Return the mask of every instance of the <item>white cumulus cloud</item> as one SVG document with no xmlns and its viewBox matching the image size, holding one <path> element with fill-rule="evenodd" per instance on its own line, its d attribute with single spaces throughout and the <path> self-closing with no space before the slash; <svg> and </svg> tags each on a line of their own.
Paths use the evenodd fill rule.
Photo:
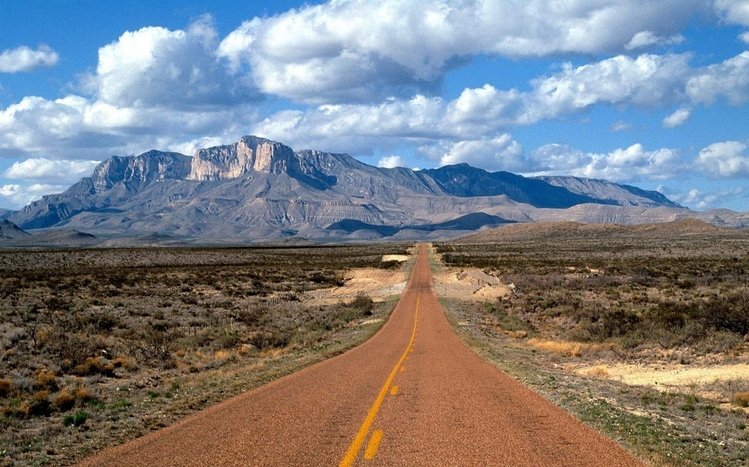
<svg viewBox="0 0 749 467">
<path fill-rule="evenodd" d="M 725 18 L 729 22 L 745 26 L 749 26 L 749 3 L 745 0 L 715 0 L 714 5 L 719 14 Z"/>
<path fill-rule="evenodd" d="M 683 160 L 678 151 L 668 148 L 662 148 L 650 151 L 645 149 L 642 144 L 637 143 L 625 148 L 619 148 L 607 153 L 598 153 L 584 152 L 566 145 L 550 144 L 541 147 L 531 155 L 532 172 L 541 175 L 568 175 L 617 181 L 631 182 L 643 179 L 665 179 L 674 176 L 683 166 Z"/>
<path fill-rule="evenodd" d="M 581 111 L 596 104 L 619 104 L 639 106 L 653 106 L 661 102 L 670 102 L 678 98 L 679 90 L 689 73 L 688 55 L 642 55 L 637 57 L 618 56 L 578 67 L 567 64 L 558 72 L 532 81 L 530 91 L 500 90 L 489 84 L 476 88 L 464 89 L 456 99 L 449 101 L 442 98 L 417 95 L 409 99 L 390 98 L 379 104 L 347 104 L 323 105 L 304 110 L 287 110 L 271 115 L 254 126 L 253 132 L 272 139 L 278 139 L 302 147 L 324 143 L 333 149 L 354 150 L 383 143 L 383 138 L 450 140 L 482 139 L 494 134 L 501 134 L 508 126 L 532 124 L 545 119 L 551 119 Z"/>
<path fill-rule="evenodd" d="M 705 191 L 697 188 L 693 188 L 686 192 L 677 190 L 663 186 L 659 186 L 657 190 L 679 204 L 695 209 L 703 210 L 723 207 L 728 202 L 734 201 L 739 198 L 746 197 L 748 192 L 746 188 L 742 187 L 735 187 L 723 190 Z"/>
<path fill-rule="evenodd" d="M 5 178 L 13 180 L 43 180 L 46 182 L 74 182 L 85 176 L 90 175 L 99 161 L 61 160 L 53 160 L 42 158 L 31 158 L 23 161 L 15 162 L 2 174 Z"/>
<path fill-rule="evenodd" d="M 670 45 L 682 43 L 686 40 L 681 34 L 677 34 L 667 37 L 662 37 L 657 35 L 651 31 L 640 31 L 634 35 L 630 41 L 625 45 L 625 49 L 630 50 L 656 45 Z"/>
<path fill-rule="evenodd" d="M 749 50 L 744 52 L 721 63 L 707 66 L 697 71 L 693 77 L 686 83 L 686 91 L 688 95 L 694 102 L 711 104 L 719 97 L 725 97 L 729 102 L 738 105 L 749 101 Z"/>
<path fill-rule="evenodd" d="M 701 150 L 695 162 L 695 166 L 699 169 L 704 171 L 709 175 L 718 178 L 730 178 L 749 177 L 749 154 L 747 154 L 747 144 L 737 141 L 726 141 L 712 144 Z"/>
<path fill-rule="evenodd" d="M 247 78 L 235 76 L 231 71 L 229 65 L 217 55 L 218 37 L 210 19 L 206 17 L 197 21 L 184 30 L 171 30 L 161 27 L 145 27 L 136 31 L 123 33 L 118 40 L 99 49 L 96 73 L 85 77 L 85 88 L 96 96 L 100 101 L 120 107 L 159 107 L 183 109 L 191 107 L 210 107 L 234 105 L 238 102 L 249 101 L 257 98 L 257 93 Z"/>
<path fill-rule="evenodd" d="M 34 201 L 39 199 L 43 196 L 50 193 L 58 193 L 63 191 L 68 187 L 65 185 L 59 185 L 39 183 L 33 183 L 28 185 L 16 184 L 8 184 L 0 185 L 0 206 L 6 207 L 12 209 L 18 209 Z"/>
<path fill-rule="evenodd" d="M 667 128 L 674 128 L 679 126 L 683 124 L 690 118 L 691 114 L 691 109 L 684 107 L 679 109 L 678 109 L 671 114 L 664 118 L 662 122 L 663 126 Z"/>
<path fill-rule="evenodd" d="M 27 46 L 23 46 L 13 49 L 4 50 L 0 55 L 0 73 L 7 73 L 28 72 L 39 68 L 55 66 L 59 60 L 59 55 L 47 45 L 41 44 L 36 50 L 32 49 Z"/>
<path fill-rule="evenodd" d="M 395 155 L 391 155 L 380 158 L 377 164 L 378 167 L 387 168 L 405 167 L 405 162 L 401 156 Z"/>
<path fill-rule="evenodd" d="M 520 170 L 525 166 L 522 159 L 523 147 L 508 134 L 504 134 L 493 138 L 485 138 L 474 140 L 465 140 L 452 143 L 443 144 L 444 151 L 439 160 L 440 166 L 464 163 L 492 171 L 503 170 Z"/>
<path fill-rule="evenodd" d="M 396 1 L 340 0 L 291 10 L 278 16 L 248 20 L 225 38 L 219 46 L 219 54 L 230 62 L 234 70 L 250 68 L 256 83 L 262 91 L 300 101 L 320 103 L 370 100 L 391 96 L 410 96 L 417 93 L 428 94 L 439 86 L 445 73 L 475 55 L 518 57 L 532 57 L 563 53 L 594 54 L 624 50 L 627 45 L 640 42 L 678 40 L 675 33 L 696 12 L 704 8 L 704 0 L 633 0 L 626 2 L 577 0 L 561 1 L 531 0 L 520 2 L 506 0 L 410 2 Z"/>
</svg>

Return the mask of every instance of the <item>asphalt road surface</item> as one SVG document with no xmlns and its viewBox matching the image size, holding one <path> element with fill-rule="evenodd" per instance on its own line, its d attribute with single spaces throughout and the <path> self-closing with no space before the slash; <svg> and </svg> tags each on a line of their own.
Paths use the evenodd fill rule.
<svg viewBox="0 0 749 467">
<path fill-rule="evenodd" d="M 110 448 L 85 461 L 84 465 L 140 466 L 237 465 L 297 465 L 510 466 L 625 466 L 642 465 L 614 443 L 476 356 L 458 338 L 447 322 L 433 290 L 426 248 L 421 246 L 409 285 L 387 323 L 372 339 L 352 350 L 192 415 L 176 424 L 120 446 Z"/>
</svg>

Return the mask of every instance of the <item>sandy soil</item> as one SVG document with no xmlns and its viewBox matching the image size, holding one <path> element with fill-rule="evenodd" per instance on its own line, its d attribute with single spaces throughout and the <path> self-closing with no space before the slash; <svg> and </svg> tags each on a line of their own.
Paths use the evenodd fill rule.
<svg viewBox="0 0 749 467">
<path fill-rule="evenodd" d="M 408 279 L 408 270 L 391 270 L 372 268 L 362 268 L 348 271 L 344 277 L 344 286 L 311 291 L 305 294 L 304 300 L 314 306 L 327 304 L 331 304 L 354 299 L 359 295 L 366 295 L 378 302 L 402 293 L 406 287 Z"/>
<path fill-rule="evenodd" d="M 722 381 L 749 379 L 749 364 L 744 363 L 695 367 L 680 365 L 644 365 L 617 363 L 615 364 L 602 364 L 577 368 L 575 371 L 580 374 L 589 374 L 594 373 L 632 385 L 650 386 L 666 390 L 670 387 L 699 386 Z"/>
<path fill-rule="evenodd" d="M 382 258 L 382 262 L 395 261 L 404 262 L 408 261 L 411 257 L 412 256 L 404 255 L 384 255 Z"/>
<path fill-rule="evenodd" d="M 573 371 L 582 375 L 615 380 L 634 386 L 648 386 L 663 392 L 685 392 L 694 394 L 700 397 L 718 402 L 722 406 L 735 410 L 736 406 L 731 404 L 730 398 L 731 394 L 715 389 L 721 383 L 749 381 L 749 364 L 743 363 L 697 366 L 690 366 L 671 364 L 650 365 L 636 364 L 616 363 L 612 364 L 600 364 L 589 366 L 576 367 Z M 749 413 L 749 409 L 744 410 Z"/>
<path fill-rule="evenodd" d="M 502 284 L 500 280 L 496 277 L 488 274 L 477 268 L 445 268 L 444 270 L 434 275 L 434 286 L 437 292 L 440 297 L 461 299 L 472 299 L 482 301 L 492 300 L 511 295 L 515 289 L 514 284 Z"/>
</svg>

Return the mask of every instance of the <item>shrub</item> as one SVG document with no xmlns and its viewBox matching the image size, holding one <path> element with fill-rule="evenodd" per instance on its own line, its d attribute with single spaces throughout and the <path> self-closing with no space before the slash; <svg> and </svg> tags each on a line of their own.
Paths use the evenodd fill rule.
<svg viewBox="0 0 749 467">
<path fill-rule="evenodd" d="M 49 399 L 49 391 L 44 390 L 42 391 L 38 391 L 31 396 L 31 399 L 24 401 L 21 405 L 20 412 L 26 416 L 48 416 L 51 412 L 51 405 Z"/>
<path fill-rule="evenodd" d="M 52 403 L 55 408 L 59 411 L 65 411 L 69 410 L 75 406 L 76 399 L 75 395 L 70 392 L 67 388 L 65 388 L 57 394 Z"/>
<path fill-rule="evenodd" d="M 63 424 L 66 426 L 73 426 L 78 427 L 83 425 L 87 422 L 88 414 L 83 411 L 77 411 L 72 415 L 68 415 L 63 418 Z"/>
<path fill-rule="evenodd" d="M 77 386 L 73 392 L 75 398 L 83 402 L 88 402 L 94 400 L 94 396 L 90 389 L 85 386 Z"/>
<path fill-rule="evenodd" d="M 360 294 L 349 304 L 350 307 L 356 310 L 364 316 L 371 316 L 373 312 L 374 308 L 374 301 L 368 296 Z"/>
<path fill-rule="evenodd" d="M 32 388 L 38 390 L 48 390 L 53 391 L 57 389 L 57 383 L 55 373 L 48 370 L 41 370 L 37 372 L 37 373 L 32 384 Z"/>
<path fill-rule="evenodd" d="M 3 378 L 0 378 L 0 397 L 7 397 L 11 392 L 13 388 L 13 384 L 12 380 Z"/>
<path fill-rule="evenodd" d="M 98 374 L 106 376 L 114 376 L 115 363 L 107 360 L 100 356 L 97 357 L 89 357 L 84 360 L 84 362 L 73 368 L 72 373 L 81 376 L 86 376 Z"/>
<path fill-rule="evenodd" d="M 736 405 L 742 407 L 749 407 L 749 391 L 747 392 L 739 392 L 734 395 L 733 402 Z"/>
<path fill-rule="evenodd" d="M 706 303 L 704 309 L 703 314 L 708 324 L 719 330 L 724 330 L 737 333 L 743 335 L 749 333 L 749 293 L 743 292 L 724 296 L 716 297 Z"/>
</svg>

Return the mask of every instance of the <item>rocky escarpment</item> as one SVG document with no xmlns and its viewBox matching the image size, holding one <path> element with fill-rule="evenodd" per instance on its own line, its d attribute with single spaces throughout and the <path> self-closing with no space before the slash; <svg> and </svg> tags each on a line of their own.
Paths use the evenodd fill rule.
<svg viewBox="0 0 749 467">
<path fill-rule="evenodd" d="M 299 165 L 297 156 L 291 148 L 280 143 L 252 136 L 246 136 L 233 144 L 202 149 L 197 150 L 192 158 L 188 180 L 205 181 L 225 180 L 238 178 L 252 172 L 271 173 L 277 173 L 286 172 L 291 168 Z"/>
<path fill-rule="evenodd" d="M 178 153 L 152 150 L 137 156 L 123 157 L 115 156 L 103 162 L 96 167 L 91 177 L 91 187 L 94 193 L 100 193 L 110 189 L 120 182 L 132 190 L 137 191 L 154 182 L 168 180 L 184 180 L 190 172 L 190 166 L 191 158 Z"/>
<path fill-rule="evenodd" d="M 199 181 L 216 181 L 237 179 L 251 174 L 286 174 L 302 182 L 320 189 L 328 188 L 336 183 L 336 177 L 325 173 L 313 158 L 303 157 L 287 146 L 280 143 L 253 136 L 244 136 L 236 143 L 197 150 L 192 158 L 190 172 L 185 179 Z"/>
</svg>

